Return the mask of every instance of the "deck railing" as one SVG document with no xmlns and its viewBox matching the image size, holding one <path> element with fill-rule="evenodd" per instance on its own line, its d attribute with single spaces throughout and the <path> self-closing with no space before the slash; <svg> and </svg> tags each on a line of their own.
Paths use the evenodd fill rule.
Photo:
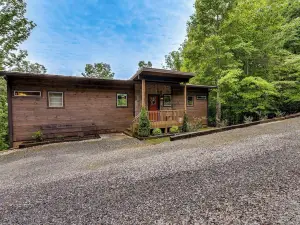
<svg viewBox="0 0 300 225">
<path fill-rule="evenodd" d="M 181 123 L 183 120 L 184 114 L 184 110 L 161 110 L 157 111 L 148 111 L 148 117 L 151 122 L 169 121 L 175 121 Z"/>
</svg>

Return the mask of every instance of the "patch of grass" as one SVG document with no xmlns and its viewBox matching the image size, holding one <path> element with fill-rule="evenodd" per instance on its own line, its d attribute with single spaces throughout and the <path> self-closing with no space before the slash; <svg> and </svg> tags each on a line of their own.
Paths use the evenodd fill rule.
<svg viewBox="0 0 300 225">
<path fill-rule="evenodd" d="M 148 144 L 150 144 L 154 145 L 159 144 L 165 142 L 169 142 L 170 140 L 170 138 L 169 137 L 165 137 L 163 138 L 159 138 L 146 140 L 144 141 Z"/>
<path fill-rule="evenodd" d="M 212 130 L 216 128 L 214 127 L 203 127 L 205 128 L 200 128 L 199 131 L 203 131 Z"/>
</svg>

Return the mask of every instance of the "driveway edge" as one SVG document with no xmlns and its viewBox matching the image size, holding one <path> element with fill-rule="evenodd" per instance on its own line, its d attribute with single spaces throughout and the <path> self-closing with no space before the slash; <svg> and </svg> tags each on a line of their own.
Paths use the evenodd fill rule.
<svg viewBox="0 0 300 225">
<path fill-rule="evenodd" d="M 296 113 L 298 114 L 293 114 L 283 117 L 274 118 L 261 121 L 257 121 L 245 124 L 241 124 L 219 128 L 214 129 L 206 131 L 189 132 L 189 133 L 180 134 L 173 136 L 170 137 L 170 141 L 173 141 L 185 139 L 194 137 L 207 135 L 235 129 L 239 128 L 243 128 L 252 126 L 260 124 L 268 123 L 278 121 L 280 121 L 293 118 L 300 117 L 300 113 Z"/>
</svg>

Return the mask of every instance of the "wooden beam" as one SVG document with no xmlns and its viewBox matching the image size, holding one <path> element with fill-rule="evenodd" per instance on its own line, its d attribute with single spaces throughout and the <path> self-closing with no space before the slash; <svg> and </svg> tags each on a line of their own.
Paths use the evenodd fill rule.
<svg viewBox="0 0 300 225">
<path fill-rule="evenodd" d="M 146 93 L 146 84 L 145 79 L 142 79 L 142 107 L 146 108 L 145 107 L 145 103 Z"/>
<path fill-rule="evenodd" d="M 185 83 L 184 88 L 184 110 L 186 114 L 187 111 L 187 87 Z"/>
</svg>

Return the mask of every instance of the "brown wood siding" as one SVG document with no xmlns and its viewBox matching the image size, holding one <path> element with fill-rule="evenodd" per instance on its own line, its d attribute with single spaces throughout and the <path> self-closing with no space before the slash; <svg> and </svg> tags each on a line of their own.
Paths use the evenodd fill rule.
<svg viewBox="0 0 300 225">
<path fill-rule="evenodd" d="M 194 100 L 194 106 L 188 106 L 187 109 L 187 113 L 189 117 L 190 120 L 193 120 L 193 118 L 203 118 L 203 117 L 207 118 L 207 104 L 207 100 L 196 100 L 196 96 L 199 95 L 207 95 L 207 90 L 205 89 L 193 89 L 188 87 L 187 90 L 187 96 L 193 96 Z M 173 102 L 173 109 L 176 110 L 184 109 L 184 87 L 174 87 L 173 90 L 172 100 Z M 207 124 L 207 119 L 204 122 L 204 124 Z"/>
<path fill-rule="evenodd" d="M 40 129 L 41 126 L 49 124 L 95 124 L 99 133 L 112 132 L 120 132 L 129 127 L 133 119 L 133 110 L 134 98 L 133 85 L 125 85 L 121 88 L 116 86 L 112 87 L 93 89 L 83 88 L 75 88 L 69 84 L 63 83 L 58 84 L 51 82 L 36 81 L 36 85 L 33 86 L 29 81 L 27 85 L 24 80 L 14 80 L 12 87 L 12 92 L 15 90 L 29 90 L 42 91 L 42 97 L 12 97 L 13 142 L 32 139 L 32 133 Z M 47 99 L 47 91 L 64 91 L 64 108 L 55 109 L 48 108 Z M 116 108 L 116 93 L 128 93 L 128 108 Z"/>
</svg>

